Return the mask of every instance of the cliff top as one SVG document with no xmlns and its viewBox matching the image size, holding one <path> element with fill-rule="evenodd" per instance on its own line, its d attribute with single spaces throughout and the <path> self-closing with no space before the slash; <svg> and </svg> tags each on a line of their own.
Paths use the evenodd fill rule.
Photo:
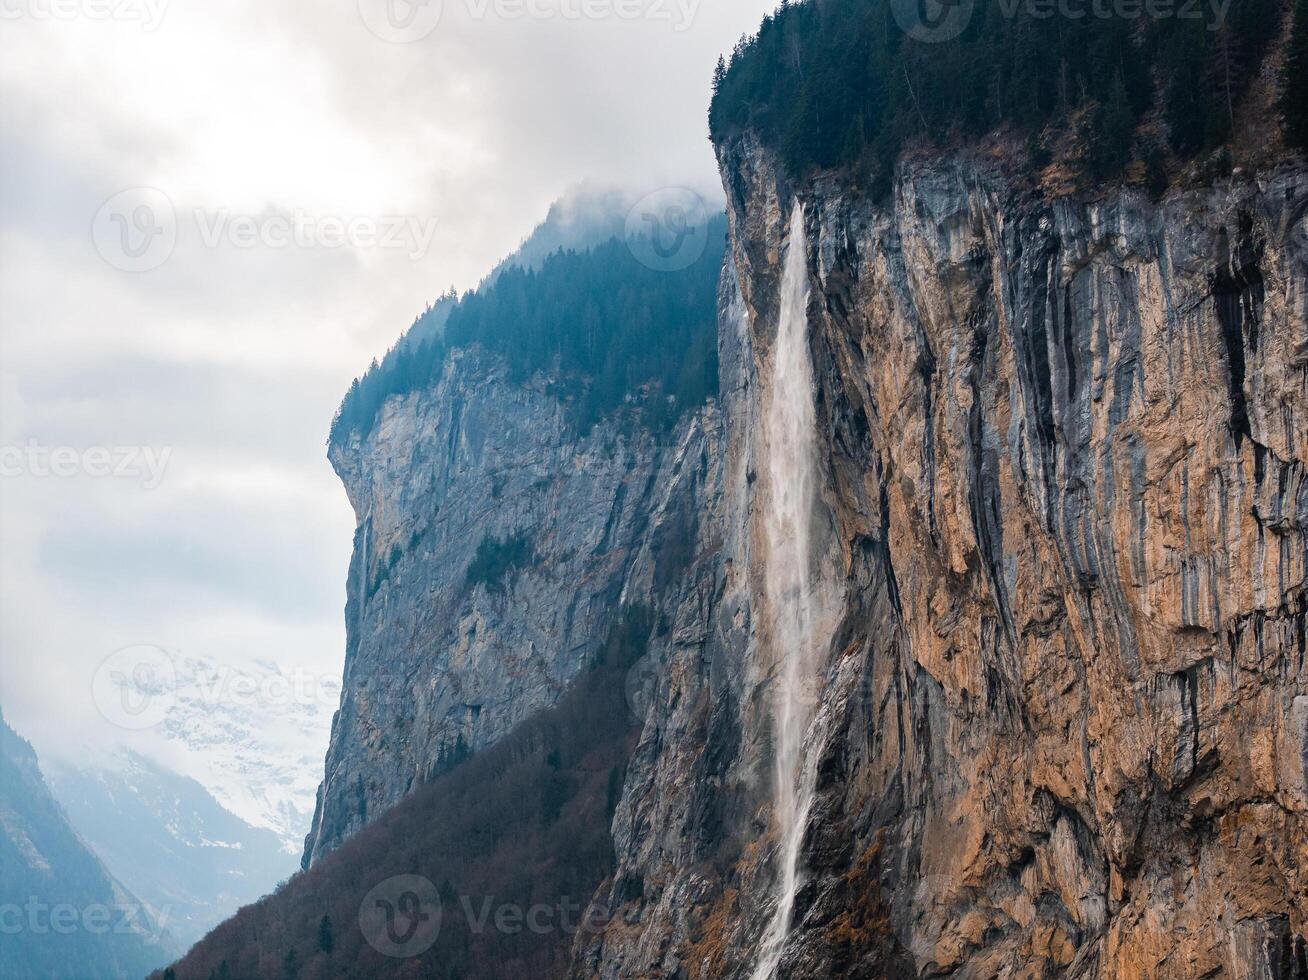
<svg viewBox="0 0 1308 980">
<path fill-rule="evenodd" d="M 1308 147 L 1308 0 L 1297 0 L 1293 12 L 1280 0 L 1155 0 L 957 0 L 947 5 L 911 0 L 828 0 L 783 5 L 718 65 L 710 114 L 711 137 L 719 144 L 744 130 L 752 132 L 798 177 L 812 171 L 844 170 L 877 195 L 888 190 L 897 160 L 906 148 L 945 148 L 1003 134 L 1026 153 L 1022 163 L 1055 188 L 1123 178 L 1160 192 L 1196 159 L 1211 170 Z"/>
<path fill-rule="evenodd" d="M 483 286 L 460 297 L 444 296 L 427 316 L 440 316 L 440 326 L 428 329 L 423 317 L 412 332 L 351 386 L 332 425 L 330 443 L 341 446 L 353 435 L 366 437 L 387 398 L 428 387 L 442 370 L 448 352 L 477 344 L 504 359 L 514 380 L 524 381 L 540 371 L 548 375 L 560 397 L 569 403 L 569 420 L 582 432 L 621 407 L 635 392 L 647 392 L 640 421 L 651 428 L 669 425 L 716 392 L 716 286 L 726 235 L 726 217 L 705 212 L 675 237 L 670 262 L 660 259 L 662 239 L 613 238 L 585 250 L 558 249 L 534 267 L 503 263 Z"/>
</svg>

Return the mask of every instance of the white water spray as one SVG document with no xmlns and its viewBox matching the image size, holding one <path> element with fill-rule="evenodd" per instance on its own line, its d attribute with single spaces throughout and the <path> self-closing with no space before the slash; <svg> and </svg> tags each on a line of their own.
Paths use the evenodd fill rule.
<svg viewBox="0 0 1308 980">
<path fill-rule="evenodd" d="M 778 874 L 776 906 L 764 936 L 752 980 L 770 980 L 781 957 L 800 881 L 800 849 L 815 791 L 815 766 L 803 756 L 805 737 L 812 721 L 824 617 L 812 574 L 813 517 L 817 506 L 818 472 L 816 417 L 813 372 L 808 342 L 807 306 L 809 291 L 803 209 L 797 200 L 791 214 L 788 245 L 781 284 L 779 320 L 763 421 L 769 481 L 767 506 L 762 514 L 765 546 L 765 598 L 771 614 L 774 667 L 775 821 L 778 833 Z"/>
</svg>

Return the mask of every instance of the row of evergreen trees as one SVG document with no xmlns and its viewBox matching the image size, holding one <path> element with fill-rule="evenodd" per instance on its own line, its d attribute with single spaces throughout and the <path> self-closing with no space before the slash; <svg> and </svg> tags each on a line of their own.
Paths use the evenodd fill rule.
<svg viewBox="0 0 1308 980">
<path fill-rule="evenodd" d="M 1284 117 L 1287 138 L 1293 146 L 1308 152 L 1308 0 L 1296 0 L 1294 9 L 1290 40 L 1282 73 L 1281 111 Z"/>
<path fill-rule="evenodd" d="M 636 259 L 642 250 L 616 238 L 585 251 L 559 251 L 546 259 L 539 271 L 511 266 L 480 289 L 457 300 L 447 295 L 418 322 L 411 333 L 352 385 L 333 422 L 330 441 L 338 445 L 354 433 L 366 436 L 387 397 L 425 388 L 438 377 L 449 351 L 477 344 L 504 357 L 514 380 L 524 381 L 538 372 L 548 373 L 569 409 L 569 420 L 581 431 L 632 401 L 632 417 L 656 431 L 671 425 L 685 411 L 701 404 L 717 390 L 716 285 L 726 237 L 725 215 L 709 218 L 708 245 L 693 265 L 677 271 L 654 270 Z M 444 320 L 442 328 L 414 344 L 410 338 L 424 333 L 417 328 L 438 311 Z"/>
<path fill-rule="evenodd" d="M 847 167 L 879 190 L 887 189 L 896 157 L 906 141 L 920 137 L 937 143 L 976 137 L 1006 126 L 1035 135 L 1051 125 L 1056 132 L 1077 123 L 1088 167 L 1097 178 L 1115 174 L 1132 158 L 1150 162 L 1168 151 L 1183 159 L 1224 144 L 1232 132 L 1239 103 L 1284 22 L 1283 0 L 1232 0 L 1223 14 L 1215 3 L 1172 4 L 1173 16 L 1149 18 L 1150 4 L 1136 4 L 1140 16 L 1093 16 L 1069 18 L 1034 0 L 958 0 L 970 15 L 958 36 L 932 44 L 907 36 L 899 3 L 911 6 L 924 0 L 825 0 L 821 3 L 786 4 L 764 20 L 756 36 L 741 39 L 730 59 L 718 62 L 709 125 L 715 141 L 746 128 L 780 151 L 792 173 Z M 1296 0 L 1297 61 L 1286 67 L 1282 108 L 1289 138 L 1308 147 L 1308 72 L 1304 71 L 1305 0 Z M 1136 124 L 1156 107 L 1165 121 L 1166 144 L 1137 145 Z M 1038 138 L 1028 143 L 1033 153 L 1042 153 Z"/>
</svg>

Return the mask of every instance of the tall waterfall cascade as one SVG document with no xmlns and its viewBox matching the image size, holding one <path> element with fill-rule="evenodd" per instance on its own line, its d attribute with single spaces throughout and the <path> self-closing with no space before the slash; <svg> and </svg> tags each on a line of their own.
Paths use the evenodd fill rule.
<svg viewBox="0 0 1308 980">
<path fill-rule="evenodd" d="M 764 595 L 771 625 L 769 641 L 773 659 L 772 698 L 775 767 L 773 820 L 778 836 L 776 899 L 770 921 L 763 936 L 752 980 L 770 980 L 780 960 L 793 913 L 796 893 L 801 883 L 800 849 L 815 793 L 816 763 L 803 751 L 815 714 L 819 675 L 824 659 L 828 620 L 820 581 L 816 582 L 814 544 L 819 482 L 814 376 L 808 337 L 807 309 L 809 288 L 803 208 L 797 200 L 792 210 L 781 287 L 778 324 L 762 421 L 768 480 L 766 505 L 761 514 L 765 552 Z"/>
</svg>

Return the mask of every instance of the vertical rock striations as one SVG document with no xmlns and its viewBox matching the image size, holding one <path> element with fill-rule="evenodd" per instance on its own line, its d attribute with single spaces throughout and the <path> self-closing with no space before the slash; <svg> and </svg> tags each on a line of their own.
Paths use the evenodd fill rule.
<svg viewBox="0 0 1308 980">
<path fill-rule="evenodd" d="M 805 216 L 821 518 L 832 529 L 818 545 L 844 595 L 829 659 L 815 668 L 815 718 L 808 735 L 817 788 L 799 853 L 803 877 L 776 976 L 1308 977 L 1308 673 L 1305 668 L 1308 553 L 1308 173 L 1292 166 L 1171 193 L 1157 203 L 1136 190 L 1108 190 L 1096 199 L 1048 199 L 992 162 L 961 153 L 904 169 L 888 206 L 871 203 L 833 177 L 793 184 L 770 153 L 745 135 L 719 147 L 732 232 L 720 334 L 727 454 L 723 493 L 699 515 L 702 560 L 687 585 L 614 825 L 620 867 L 604 904 L 614 917 L 606 932 L 578 940 L 578 976 L 746 977 L 753 971 L 778 884 L 771 708 L 761 517 L 769 508 L 760 408 L 778 326 L 787 219 L 798 200 Z"/>
</svg>

